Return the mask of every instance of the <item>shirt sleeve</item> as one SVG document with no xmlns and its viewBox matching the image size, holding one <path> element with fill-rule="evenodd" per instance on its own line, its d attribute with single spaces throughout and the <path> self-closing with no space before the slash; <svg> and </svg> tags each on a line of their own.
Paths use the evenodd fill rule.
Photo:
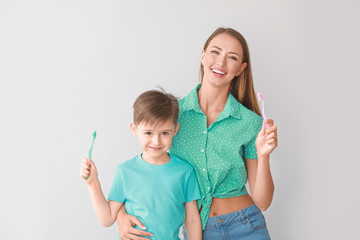
<svg viewBox="0 0 360 240">
<path fill-rule="evenodd" d="M 251 140 L 251 142 L 246 145 L 245 144 L 244 151 L 244 155 L 245 159 L 258 159 L 256 147 L 255 145 L 256 137 L 253 137 L 255 138 Z"/>
<path fill-rule="evenodd" d="M 256 145 L 255 147 L 255 142 L 258 134 L 261 129 L 262 125 L 262 119 L 261 117 L 255 120 L 257 120 L 256 126 L 255 124 L 254 128 L 255 126 L 255 132 L 252 134 L 254 135 L 252 139 L 249 143 L 244 146 L 244 158 L 247 159 L 258 159 Z"/>
<path fill-rule="evenodd" d="M 119 165 L 116 169 L 114 178 L 112 184 L 109 194 L 108 199 L 109 200 L 120 202 L 122 202 L 122 203 L 126 201 L 124 183 L 124 178 L 123 173 L 120 166 Z"/>
<path fill-rule="evenodd" d="M 195 173 L 192 167 L 191 168 L 190 173 L 185 184 L 185 203 L 200 199 L 201 197 L 199 187 Z"/>
</svg>

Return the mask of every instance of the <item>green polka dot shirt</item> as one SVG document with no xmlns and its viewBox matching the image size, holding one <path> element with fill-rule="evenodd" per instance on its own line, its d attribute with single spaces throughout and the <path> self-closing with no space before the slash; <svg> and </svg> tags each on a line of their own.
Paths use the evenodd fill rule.
<svg viewBox="0 0 360 240">
<path fill-rule="evenodd" d="M 206 115 L 204 114 L 199 105 L 197 92 L 201 87 L 200 83 L 196 88 L 191 91 L 187 96 L 179 100 L 179 109 L 180 107 L 179 120 L 180 128 L 177 134 L 174 138 L 170 152 L 189 162 L 194 168 L 201 191 L 202 196 L 198 203 L 199 209 L 202 205 L 201 217 L 203 230 L 205 228 L 209 214 L 211 202 L 213 197 L 220 198 L 227 198 L 248 194 L 245 185 L 247 181 L 247 174 L 244 163 L 245 159 L 257 159 L 255 140 L 262 125 L 262 118 L 254 112 L 246 108 L 240 103 L 229 93 L 225 107 L 214 122 L 208 128 Z"/>
</svg>

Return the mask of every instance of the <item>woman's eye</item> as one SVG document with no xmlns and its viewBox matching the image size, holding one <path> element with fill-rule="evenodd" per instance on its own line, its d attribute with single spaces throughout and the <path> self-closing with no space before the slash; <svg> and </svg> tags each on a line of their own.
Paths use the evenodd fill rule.
<svg viewBox="0 0 360 240">
<path fill-rule="evenodd" d="M 218 51 L 214 50 L 212 50 L 211 53 L 218 55 L 220 53 Z"/>
<path fill-rule="evenodd" d="M 230 56 L 230 60 L 231 59 L 236 61 L 238 59 L 236 57 L 232 56 Z"/>
</svg>

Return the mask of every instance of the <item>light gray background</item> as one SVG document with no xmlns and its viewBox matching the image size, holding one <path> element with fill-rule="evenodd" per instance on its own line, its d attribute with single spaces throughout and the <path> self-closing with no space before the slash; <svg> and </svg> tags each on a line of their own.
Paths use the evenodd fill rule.
<svg viewBox="0 0 360 240">
<path fill-rule="evenodd" d="M 250 0 L 224 1 L 203 0 L 199 1 L 150 1 L 36 0 L 30 1 L 0 0 L 0 99 L 1 109 L 0 140 L 1 158 L 0 239 L 56 239 L 63 240 L 114 239 L 117 230 L 116 225 L 107 230 L 99 224 L 92 209 L 86 186 L 79 178 L 79 166 L 82 158 L 87 156 L 93 130 L 97 130 L 98 135 L 94 149 L 93 158 L 98 167 L 104 192 L 108 193 L 116 165 L 140 152 L 137 141 L 128 128 L 132 118 L 132 104 L 138 94 L 159 85 L 180 97 L 184 96 L 197 84 L 201 49 L 207 37 L 219 26 L 233 27 L 245 35 L 250 47 L 256 91 L 261 91 L 265 98 L 267 115 L 275 119 L 279 129 L 279 148 L 272 154 L 271 165 L 276 188 L 272 206 L 265 213 L 272 239 L 360 239 L 359 226 L 359 155 L 359 81 L 360 31 L 359 2 L 355 0 L 336 1 L 332 0 L 292 1 L 281 0 L 269 1 Z"/>
</svg>

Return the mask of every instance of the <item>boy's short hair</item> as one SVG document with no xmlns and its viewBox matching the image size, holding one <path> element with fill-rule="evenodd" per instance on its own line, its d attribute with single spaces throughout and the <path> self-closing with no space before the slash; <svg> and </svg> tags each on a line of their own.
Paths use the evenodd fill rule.
<svg viewBox="0 0 360 240">
<path fill-rule="evenodd" d="M 134 114 L 133 118 L 135 124 L 137 125 L 143 122 L 150 124 L 155 124 L 158 122 L 165 122 L 170 120 L 176 125 L 178 120 L 179 110 L 178 101 L 176 97 L 171 94 L 167 93 L 162 89 L 160 90 L 150 90 L 145 92 L 138 96 L 134 104 L 133 103 Z"/>
</svg>

